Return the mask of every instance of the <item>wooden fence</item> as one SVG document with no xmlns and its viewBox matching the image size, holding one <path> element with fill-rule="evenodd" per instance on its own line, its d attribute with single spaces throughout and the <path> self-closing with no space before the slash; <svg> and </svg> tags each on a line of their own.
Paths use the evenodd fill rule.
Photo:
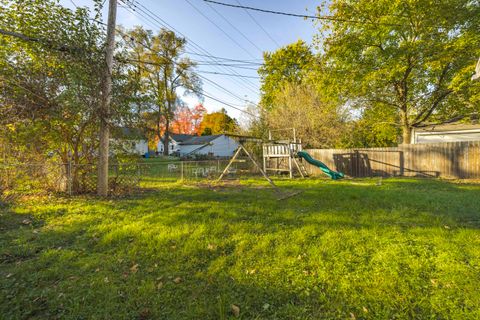
<svg viewBox="0 0 480 320">
<path fill-rule="evenodd" d="M 398 176 L 412 176 L 475 179 L 480 178 L 480 141 L 473 142 L 458 142 L 406 145 L 387 148 L 378 148 L 328 149 L 313 149 L 307 150 L 314 158 L 323 162 L 332 169 L 342 172 L 347 176 L 353 177 Z M 320 168 L 305 163 L 307 170 L 311 175 L 322 175 Z"/>
</svg>

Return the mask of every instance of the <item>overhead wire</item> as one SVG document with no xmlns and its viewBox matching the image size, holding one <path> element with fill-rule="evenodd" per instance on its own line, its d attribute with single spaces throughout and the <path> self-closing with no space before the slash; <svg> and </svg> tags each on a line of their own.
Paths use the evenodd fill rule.
<svg viewBox="0 0 480 320">
<path fill-rule="evenodd" d="M 239 75 L 230 73 L 226 73 L 211 71 L 199 70 L 195 70 L 196 73 L 202 73 L 209 74 L 222 75 L 236 77 L 249 78 L 254 79 L 258 79 L 261 78 L 257 76 Z M 154 65 L 158 65 L 159 63 L 154 62 L 150 61 L 134 59 L 125 59 L 125 61 L 129 61 L 130 62 L 147 64 Z M 196 61 L 192 61 L 195 62 L 196 64 Z"/>
<path fill-rule="evenodd" d="M 207 92 L 202 94 L 206 90 L 200 91 L 190 88 L 190 90 L 200 95 L 202 95 L 237 110 L 248 114 L 254 116 L 256 116 L 247 111 L 235 106 L 232 104 L 215 97 Z M 240 97 L 234 93 L 215 82 L 203 76 L 199 75 L 199 77 L 208 82 L 239 100 L 248 103 L 252 102 Z M 41 42 L 41 39 L 35 38 L 21 34 L 13 33 L 6 31 L 5 35 L 13 36 L 21 39 L 25 41 L 30 41 Z M 73 5 L 78 8 L 77 4 L 72 0 L 70 0 Z M 17 84 L 21 88 L 30 92 L 33 93 L 33 92 Z M 240 76 L 235 74 L 223 74 L 225 75 L 236 76 Z M 115 29 L 125 36 L 123 32 L 117 28 Z M 101 21 L 95 20 L 97 23 L 106 24 Z M 173 59 L 169 59 L 173 63 L 177 64 Z M 138 61 L 136 62 L 148 63 L 152 63 L 143 61 Z M 62 46 L 61 51 L 66 50 Z M 145 47 L 150 50 L 153 51 L 150 47 Z M 145 45 L 141 43 L 136 41 L 135 42 L 139 43 L 143 46 Z M 2 80 L 8 81 L 6 78 Z M 220 72 L 215 74 L 221 74 Z"/>
<path fill-rule="evenodd" d="M 203 95 L 213 100 L 221 103 L 227 106 L 231 107 L 232 105 L 231 103 L 227 103 L 224 101 L 220 99 L 215 97 L 211 94 L 205 91 L 205 90 L 203 91 L 207 93 Z M 189 38 L 186 36 L 166 23 L 163 24 L 157 21 L 154 18 L 150 17 L 150 20 L 153 20 L 157 22 L 160 26 L 165 27 L 171 30 L 172 29 L 178 33 L 182 35 L 187 39 Z M 237 96 L 234 97 L 239 100 L 240 100 L 245 103 L 255 104 L 253 102 L 246 99 L 240 98 Z M 221 86 L 217 83 L 215 83 L 216 87 L 222 87 L 222 91 L 228 91 L 230 96 L 231 91 L 228 90 Z M 206 52 L 205 56 L 210 57 L 211 55 L 209 52 L 197 45 L 204 52 Z M 140 10 L 136 10 L 128 6 L 131 11 L 138 14 Z M 235 70 L 229 67 L 228 69 L 232 71 L 235 75 L 240 76 Z M 145 19 L 147 18 L 143 15 L 140 16 Z M 242 76 L 239 80 L 245 80 Z M 237 107 L 235 109 L 239 110 L 239 111 L 243 109 L 241 109 Z M 205 77 L 201 76 L 201 78 L 206 79 Z M 231 80 L 237 80 L 237 78 L 235 78 Z M 190 40 L 188 41 L 192 42 L 194 41 Z M 209 78 L 207 81 L 211 81 Z M 144 13 L 142 14 L 146 14 L 146 13 L 142 11 Z M 245 88 L 249 89 L 248 87 Z M 241 111 L 242 112 L 246 110 Z"/>
<path fill-rule="evenodd" d="M 262 30 L 273 43 L 279 47 L 281 47 L 281 46 L 271 35 L 254 17 L 248 10 L 244 9 L 243 9 L 246 13 L 257 26 Z M 240 5 L 242 5 L 239 0 L 236 0 L 236 2 Z"/>
<path fill-rule="evenodd" d="M 182 36 L 187 39 L 189 44 L 200 51 L 204 53 L 204 56 L 214 61 L 219 61 L 209 51 L 203 48 L 184 34 L 169 24 L 164 20 L 160 17 L 151 11 L 140 3 L 136 2 L 139 4 L 133 4 L 134 8 L 130 6 L 128 7 L 134 12 L 141 11 L 144 15 L 140 15 L 145 18 L 145 14 L 152 20 L 156 23 L 163 27 L 174 31 Z M 238 84 L 257 95 L 258 91 L 255 84 L 247 79 L 239 79 L 242 81 L 234 81 Z M 223 66 L 218 68 L 224 68 L 236 74 L 238 74 L 232 67 Z M 119 0 L 124 3 L 129 0 Z"/>
<path fill-rule="evenodd" d="M 232 104 L 224 101 L 203 90 L 201 91 L 191 88 L 188 89 L 200 95 L 205 96 L 213 100 L 239 111 L 250 115 L 255 117 L 255 115 Z M 42 43 L 42 39 L 37 38 L 17 33 L 6 32 L 5 35 L 15 37 L 25 41 L 36 42 Z M 24 90 L 49 103 L 45 98 L 28 89 L 21 85 L 17 82 L 12 79 L 5 79 L 4 77 L 0 77 L 0 80 L 6 81 Z M 222 87 L 213 81 L 205 77 L 198 75 L 200 77 L 210 82 L 214 85 L 219 87 L 236 98 L 243 102 L 250 103 L 251 102 L 238 96 L 227 89 Z M 175 61 L 170 59 L 171 62 L 176 63 Z M 118 58 L 115 60 L 123 60 Z M 121 33 L 123 31 L 117 30 Z M 147 47 L 150 50 L 154 51 Z"/>
<path fill-rule="evenodd" d="M 207 3 L 208 6 L 219 16 L 230 26 L 235 30 L 248 42 L 259 51 L 260 51 L 262 54 L 264 50 L 263 50 L 258 46 L 248 37 L 240 30 L 233 24 L 221 13 L 213 6 L 211 4 Z M 189 0 L 185 0 L 187 1 Z"/>
<path fill-rule="evenodd" d="M 240 108 L 241 107 L 236 107 L 232 104 L 215 97 L 211 94 L 205 91 L 206 90 L 200 91 L 189 87 L 189 90 L 196 93 L 207 97 L 213 100 L 235 109 L 239 111 L 244 112 L 250 115 L 254 116 L 253 114 L 247 111 Z M 234 93 L 215 82 L 199 74 L 197 74 L 200 78 L 206 81 L 235 98 L 245 103 L 252 103 L 247 100 L 240 97 Z M 148 50 L 161 55 L 172 63 L 178 65 L 176 61 L 170 58 L 165 56 L 160 52 L 154 50 L 144 44 L 133 39 L 137 43 L 144 47 Z M 132 59 L 125 59 L 125 61 L 154 65 L 161 65 L 161 64 L 149 61 L 144 61 Z M 202 94 L 203 91 L 207 94 Z"/>
<path fill-rule="evenodd" d="M 280 11 L 259 8 L 241 5 L 238 5 L 227 3 L 211 0 L 203 0 L 204 2 L 233 8 L 242 9 L 261 12 L 264 13 L 279 15 L 294 17 L 297 17 L 305 19 L 324 20 L 340 22 L 354 23 L 361 24 L 386 25 L 395 26 L 401 26 L 398 24 L 383 23 L 379 22 L 365 21 L 346 19 L 337 18 L 333 16 L 328 16 L 312 15 L 292 13 Z"/>
<path fill-rule="evenodd" d="M 237 41 L 222 28 L 214 21 L 205 14 L 193 4 L 188 0 L 184 0 L 202 16 L 212 24 L 220 31 L 229 39 L 252 58 L 256 58 L 253 54 Z"/>
</svg>

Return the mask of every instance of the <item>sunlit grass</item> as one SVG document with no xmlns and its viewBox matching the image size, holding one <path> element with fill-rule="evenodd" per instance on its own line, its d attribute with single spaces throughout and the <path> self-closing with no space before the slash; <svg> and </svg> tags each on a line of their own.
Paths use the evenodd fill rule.
<svg viewBox="0 0 480 320">
<path fill-rule="evenodd" d="M 239 306 L 241 319 L 409 319 L 413 318 L 480 319 L 480 185 L 405 179 L 366 179 L 353 181 L 301 180 L 276 180 L 283 190 L 303 192 L 281 202 L 263 180 L 247 180 L 240 185 L 163 183 L 158 180 L 149 182 L 149 190 L 140 196 L 107 200 L 90 197 L 68 198 L 34 198 L 2 210 L 0 237 L 0 319 L 221 319 L 233 317 L 231 305 Z"/>
</svg>

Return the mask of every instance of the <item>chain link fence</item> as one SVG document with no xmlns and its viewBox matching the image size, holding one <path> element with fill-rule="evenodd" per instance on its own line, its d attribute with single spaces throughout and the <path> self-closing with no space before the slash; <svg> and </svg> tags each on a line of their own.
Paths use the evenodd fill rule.
<svg viewBox="0 0 480 320">
<path fill-rule="evenodd" d="M 161 187 L 163 183 L 194 180 L 215 180 L 225 171 L 224 179 L 237 179 L 241 177 L 254 177 L 260 174 L 258 169 L 249 159 L 238 159 L 227 168 L 230 160 L 181 161 L 177 160 L 171 161 L 156 161 L 156 159 L 146 159 L 141 162 L 133 163 L 109 164 L 109 191 L 111 195 L 132 194 L 142 188 L 150 188 Z M 93 164 L 51 163 L 44 163 L 26 164 L 20 163 L 0 164 L 0 195 L 21 195 L 59 193 L 63 193 L 71 195 L 86 194 L 92 194 L 96 193 L 97 177 L 97 166 Z"/>
</svg>

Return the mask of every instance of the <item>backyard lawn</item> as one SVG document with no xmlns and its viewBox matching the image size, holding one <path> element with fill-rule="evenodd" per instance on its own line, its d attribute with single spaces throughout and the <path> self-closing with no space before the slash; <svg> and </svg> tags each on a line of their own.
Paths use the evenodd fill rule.
<svg viewBox="0 0 480 320">
<path fill-rule="evenodd" d="M 281 188 L 302 193 L 279 202 L 275 193 L 261 180 L 248 180 L 239 185 L 231 183 L 224 185 L 161 183 L 137 196 L 104 200 L 93 197 L 30 197 L 0 209 L 0 319 L 366 319 L 480 319 L 480 184 L 408 179 L 386 179 L 380 184 L 376 178 L 339 181 L 315 180 L 278 180 Z"/>
</svg>

